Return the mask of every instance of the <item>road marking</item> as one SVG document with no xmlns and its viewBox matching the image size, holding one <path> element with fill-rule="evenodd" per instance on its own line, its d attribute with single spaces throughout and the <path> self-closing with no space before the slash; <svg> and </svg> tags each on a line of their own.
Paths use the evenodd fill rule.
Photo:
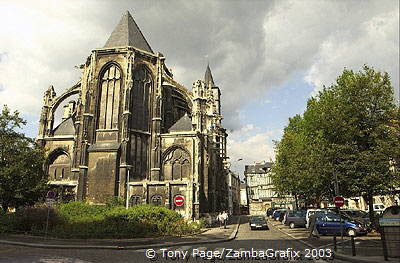
<svg viewBox="0 0 400 263">
<path fill-rule="evenodd" d="M 315 248 L 315 247 L 307 242 L 297 238 L 289 233 L 288 233 L 284 231 L 272 224 L 271 225 L 279 231 L 285 234 L 295 240 L 308 246 L 308 247 Z M 311 261 L 317 262 L 328 263 L 327 261 L 319 259 L 320 260 L 313 260 Z"/>
</svg>

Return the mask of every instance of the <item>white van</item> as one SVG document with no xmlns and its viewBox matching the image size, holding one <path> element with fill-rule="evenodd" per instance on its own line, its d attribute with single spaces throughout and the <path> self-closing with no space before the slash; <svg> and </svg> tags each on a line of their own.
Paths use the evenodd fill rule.
<svg viewBox="0 0 400 263">
<path fill-rule="evenodd" d="M 378 214 L 382 214 L 384 212 L 385 208 L 386 207 L 382 204 L 373 204 L 373 211 L 377 213 Z M 366 212 L 369 212 L 369 207 L 367 207 Z"/>
</svg>

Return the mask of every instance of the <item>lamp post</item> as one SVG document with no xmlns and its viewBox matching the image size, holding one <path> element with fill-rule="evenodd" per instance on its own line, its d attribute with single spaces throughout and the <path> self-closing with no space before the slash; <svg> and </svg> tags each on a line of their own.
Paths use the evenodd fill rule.
<svg viewBox="0 0 400 263">
<path fill-rule="evenodd" d="M 132 167 L 131 165 L 127 165 L 126 168 L 127 168 L 126 179 L 126 199 L 125 204 L 127 210 L 129 207 L 129 185 L 130 175 L 130 171 Z"/>
</svg>

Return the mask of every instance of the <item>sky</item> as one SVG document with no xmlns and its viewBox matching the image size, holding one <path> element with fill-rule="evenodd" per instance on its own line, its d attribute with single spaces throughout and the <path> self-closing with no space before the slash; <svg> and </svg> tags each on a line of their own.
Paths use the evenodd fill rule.
<svg viewBox="0 0 400 263">
<path fill-rule="evenodd" d="M 28 122 L 23 131 L 30 137 L 36 137 L 44 90 L 53 84 L 58 95 L 79 81 L 81 71 L 74 66 L 84 63 L 93 49 L 102 47 L 126 10 L 131 13 L 153 50 L 165 54 L 167 66 L 172 69 L 175 79 L 189 89 L 197 79 L 203 79 L 206 67 L 209 62 L 216 85 L 220 87 L 222 95 L 223 126 L 228 130 L 228 155 L 231 161 L 231 169 L 242 175 L 246 164 L 274 160 L 274 141 L 279 141 L 290 117 L 304 112 L 308 98 L 315 96 L 322 87 L 332 85 L 345 67 L 357 71 L 365 64 L 389 73 L 397 97 L 399 92 L 399 0 L 393 0 L 338 0 L 334 1 L 314 0 L 282 0 L 276 1 L 260 0 L 200 1 L 190 0 L 104 1 L 100 0 L 70 1 L 12 1 L 0 0 L 0 71 L 0 104 L 6 104 L 13 110 L 18 110 Z"/>
</svg>

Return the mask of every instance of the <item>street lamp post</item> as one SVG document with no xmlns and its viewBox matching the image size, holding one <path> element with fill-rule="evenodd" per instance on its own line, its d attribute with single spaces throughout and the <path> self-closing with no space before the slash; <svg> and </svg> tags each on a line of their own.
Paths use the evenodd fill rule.
<svg viewBox="0 0 400 263">
<path fill-rule="evenodd" d="M 129 166 L 127 166 L 126 183 L 126 200 L 125 205 L 127 210 L 129 207 L 129 185 L 130 175 L 130 171 L 132 167 L 130 164 Z"/>
</svg>

